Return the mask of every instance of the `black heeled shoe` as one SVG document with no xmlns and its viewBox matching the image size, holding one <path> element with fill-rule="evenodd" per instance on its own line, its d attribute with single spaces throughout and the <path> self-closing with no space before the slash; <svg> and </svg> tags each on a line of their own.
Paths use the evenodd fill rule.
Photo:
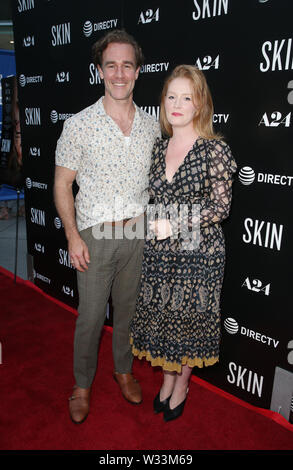
<svg viewBox="0 0 293 470">
<path fill-rule="evenodd" d="M 169 401 L 168 401 L 167 405 L 164 410 L 164 421 L 168 422 L 169 421 L 176 419 L 182 415 L 187 397 L 180 403 L 180 404 L 173 409 L 170 408 Z"/>
<path fill-rule="evenodd" d="M 162 401 L 160 401 L 160 390 L 159 392 L 155 398 L 154 397 L 153 405 L 154 411 L 156 414 L 161 412 L 165 410 L 165 409 L 168 404 L 171 397 L 171 395 L 166 399 Z"/>
</svg>

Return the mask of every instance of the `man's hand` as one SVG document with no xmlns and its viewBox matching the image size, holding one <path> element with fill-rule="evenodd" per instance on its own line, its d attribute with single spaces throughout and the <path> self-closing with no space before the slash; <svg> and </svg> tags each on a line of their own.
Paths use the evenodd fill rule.
<svg viewBox="0 0 293 470">
<path fill-rule="evenodd" d="M 63 222 L 65 233 L 68 243 L 68 251 L 72 265 L 79 271 L 83 272 L 88 269 L 88 264 L 90 260 L 88 248 L 87 246 L 80 236 L 76 224 L 74 202 L 72 187 L 73 182 L 76 176 L 76 171 L 74 171 L 64 167 L 56 166 L 55 172 L 54 195 L 56 208 Z"/>
<path fill-rule="evenodd" d="M 71 236 L 68 240 L 68 249 L 71 263 L 78 271 L 83 272 L 88 269 L 88 265 L 90 262 L 90 258 L 88 248 L 86 244 L 78 234 Z"/>
</svg>

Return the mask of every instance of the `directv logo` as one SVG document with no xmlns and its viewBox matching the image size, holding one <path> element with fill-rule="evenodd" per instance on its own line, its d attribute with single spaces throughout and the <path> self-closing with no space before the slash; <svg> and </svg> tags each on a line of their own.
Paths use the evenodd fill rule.
<svg viewBox="0 0 293 470">
<path fill-rule="evenodd" d="M 239 328 L 238 323 L 232 318 L 227 318 L 224 322 L 224 326 L 227 332 L 231 334 L 235 334 L 238 332 Z"/>
<path fill-rule="evenodd" d="M 230 317 L 225 319 L 224 324 L 225 329 L 228 333 L 233 335 L 238 333 L 239 332 L 242 336 L 246 336 L 250 339 L 254 340 L 275 348 L 279 345 L 279 340 L 277 340 L 263 334 L 250 329 L 244 326 L 239 327 L 239 326 L 236 320 Z"/>
<path fill-rule="evenodd" d="M 108 30 L 106 29 L 116 28 L 118 23 L 118 19 L 112 19 L 108 20 L 102 21 L 96 23 L 92 23 L 92 22 L 88 20 L 84 23 L 83 28 L 83 32 L 86 37 L 90 37 L 92 35 L 93 31 Z"/>
<path fill-rule="evenodd" d="M 28 176 L 26 179 L 26 185 L 28 189 L 29 187 L 29 190 L 32 186 L 32 182 L 30 178 Z"/>
<path fill-rule="evenodd" d="M 30 76 L 26 77 L 24 74 L 20 74 L 19 79 L 19 83 L 21 87 L 23 87 L 27 84 L 29 84 L 42 83 L 43 79 L 43 76 L 38 75 L 34 76 Z"/>
<path fill-rule="evenodd" d="M 64 121 L 70 117 L 73 116 L 74 113 L 59 113 L 55 110 L 52 110 L 50 114 L 50 117 L 53 124 L 57 123 L 58 119 L 60 121 Z"/>
<path fill-rule="evenodd" d="M 26 181 L 26 185 L 28 189 L 34 188 L 43 189 L 47 190 L 47 185 L 48 184 L 39 182 L 35 181 L 32 181 L 28 176 L 25 181 Z"/>
<path fill-rule="evenodd" d="M 58 229 L 60 229 L 62 227 L 62 223 L 60 218 L 59 217 L 55 217 L 54 222 L 55 227 Z"/>
<path fill-rule="evenodd" d="M 255 179 L 255 173 L 253 169 L 247 166 L 244 166 L 240 171 L 238 176 L 241 183 L 245 185 L 249 185 L 253 183 Z"/>
<path fill-rule="evenodd" d="M 58 115 L 57 111 L 53 110 L 52 110 L 50 114 L 51 121 L 54 123 L 56 123 L 58 120 Z"/>
<path fill-rule="evenodd" d="M 22 87 L 24 87 L 26 83 L 26 79 L 24 75 L 22 73 L 19 77 L 19 82 Z"/>
<path fill-rule="evenodd" d="M 92 36 L 91 35 L 93 31 L 93 26 L 91 22 L 92 21 L 86 21 L 84 24 L 83 28 L 83 32 L 86 37 Z"/>
<path fill-rule="evenodd" d="M 238 176 L 241 183 L 246 186 L 252 184 L 256 180 L 257 183 L 262 183 L 279 185 L 282 187 L 290 186 L 291 188 L 293 185 L 293 176 L 284 175 L 258 172 L 256 175 L 254 171 L 251 167 L 245 166 L 239 172 Z"/>
</svg>

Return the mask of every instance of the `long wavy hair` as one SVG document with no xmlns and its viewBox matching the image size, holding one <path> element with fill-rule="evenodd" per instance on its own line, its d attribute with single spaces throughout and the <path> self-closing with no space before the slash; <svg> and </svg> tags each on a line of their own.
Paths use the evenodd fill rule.
<svg viewBox="0 0 293 470">
<path fill-rule="evenodd" d="M 213 130 L 213 119 L 214 107 L 210 91 L 205 77 L 202 71 L 195 66 L 182 64 L 184 65 L 178 65 L 167 78 L 164 83 L 163 89 L 161 94 L 160 113 L 160 123 L 163 135 L 168 137 L 172 137 L 173 133 L 172 127 L 168 121 L 166 116 L 165 103 L 165 99 L 169 85 L 175 78 L 186 78 L 190 80 L 192 86 L 194 103 L 197 106 L 198 110 L 194 117 L 193 121 L 194 127 L 200 136 L 207 139 L 220 139 L 223 137 Z"/>
</svg>

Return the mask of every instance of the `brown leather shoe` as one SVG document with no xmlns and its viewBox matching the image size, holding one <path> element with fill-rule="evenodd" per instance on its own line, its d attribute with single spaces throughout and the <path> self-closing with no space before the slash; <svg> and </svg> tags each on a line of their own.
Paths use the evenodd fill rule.
<svg viewBox="0 0 293 470">
<path fill-rule="evenodd" d="M 122 374 L 120 373 L 114 372 L 113 377 L 120 387 L 122 393 L 125 399 L 132 404 L 140 404 L 142 401 L 142 395 L 141 388 L 138 382 L 131 373 L 126 373 Z"/>
<path fill-rule="evenodd" d="M 91 388 L 81 388 L 75 385 L 73 388 L 73 393 L 69 400 L 69 408 L 71 419 L 74 423 L 79 424 L 83 423 L 87 417 L 89 412 L 90 392 Z"/>
</svg>

